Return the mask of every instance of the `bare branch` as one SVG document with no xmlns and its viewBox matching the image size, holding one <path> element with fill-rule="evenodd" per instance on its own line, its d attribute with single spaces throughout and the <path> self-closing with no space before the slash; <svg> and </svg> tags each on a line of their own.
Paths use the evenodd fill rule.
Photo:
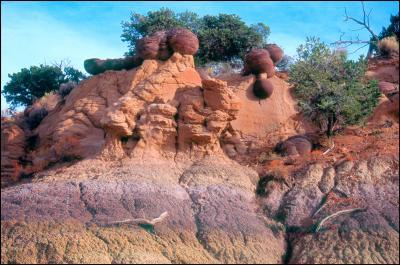
<svg viewBox="0 0 400 265">
<path fill-rule="evenodd" d="M 351 20 L 360 25 L 364 28 L 371 34 L 374 39 L 378 39 L 377 35 L 376 35 L 370 27 L 369 22 L 369 16 L 372 10 L 372 8 L 370 11 L 368 15 L 366 13 L 364 3 L 361 1 L 363 13 L 363 19 L 361 22 L 360 20 L 355 18 L 348 15 L 345 7 L 345 21 Z"/>
<path fill-rule="evenodd" d="M 359 50 L 369 45 L 369 43 L 360 47 L 354 51 L 348 54 L 353 54 L 357 52 Z"/>
<path fill-rule="evenodd" d="M 370 24 L 369 20 L 371 12 L 372 12 L 372 7 L 368 14 L 367 19 L 367 25 L 370 26 Z"/>
<path fill-rule="evenodd" d="M 343 36 L 345 35 L 345 32 L 341 32 L 341 34 L 339 40 L 341 41 Z"/>
<path fill-rule="evenodd" d="M 315 232 L 318 232 L 322 227 L 325 222 L 329 219 L 343 214 L 347 214 L 360 211 L 366 211 L 366 209 L 364 208 L 351 208 L 353 209 L 348 209 L 339 211 L 326 217 L 319 222 L 316 227 Z"/>
<path fill-rule="evenodd" d="M 350 30 L 353 31 L 359 31 L 364 29 L 364 27 L 357 29 Z"/>
<path fill-rule="evenodd" d="M 370 41 L 354 40 L 345 40 L 343 41 L 338 41 L 331 43 L 331 45 L 335 45 L 348 44 L 370 44 Z"/>
<path fill-rule="evenodd" d="M 366 21 L 366 15 L 364 3 L 365 2 L 361 1 L 363 13 L 363 21 L 364 25 Z"/>
<path fill-rule="evenodd" d="M 323 155 L 326 155 L 327 154 L 334 149 L 335 146 L 334 141 L 332 145 L 332 146 L 323 153 Z"/>
</svg>

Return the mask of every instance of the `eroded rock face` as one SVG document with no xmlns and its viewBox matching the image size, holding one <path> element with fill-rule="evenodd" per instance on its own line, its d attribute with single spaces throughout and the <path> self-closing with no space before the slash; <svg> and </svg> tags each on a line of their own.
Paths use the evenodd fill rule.
<svg viewBox="0 0 400 265">
<path fill-rule="evenodd" d="M 26 135 L 23 129 L 18 126 L 15 122 L 6 118 L 2 118 L 1 121 L 1 185 L 2 187 L 6 185 L 10 184 L 18 180 L 19 176 L 22 171 L 21 159 L 25 156 L 26 140 Z"/>
<path fill-rule="evenodd" d="M 398 55 L 388 59 L 369 59 L 368 71 L 366 73 L 367 78 L 371 79 L 375 79 L 379 81 L 379 88 L 383 95 L 370 120 L 371 122 L 376 123 L 384 123 L 390 121 L 399 122 L 399 59 Z"/>
<path fill-rule="evenodd" d="M 33 173 L 39 171 L 52 163 L 81 159 L 95 156 L 110 160 L 128 157 L 143 159 L 147 157 L 159 157 L 172 160 L 177 157 L 194 157 L 198 158 L 211 153 L 223 153 L 219 141 L 221 134 L 236 117 L 240 107 L 238 99 L 226 82 L 214 79 L 202 80 L 195 69 L 192 56 L 175 53 L 168 61 L 147 60 L 139 67 L 129 71 L 106 72 L 84 81 L 71 91 L 65 98 L 65 103 L 58 102 L 53 108 L 33 107 L 27 113 L 33 117 L 38 117 L 36 123 L 29 123 L 30 134 L 36 136 L 33 150 L 27 153 L 27 158 L 32 164 Z M 43 109 L 46 115 L 39 115 Z M 129 148 L 124 142 L 129 142 Z"/>
</svg>

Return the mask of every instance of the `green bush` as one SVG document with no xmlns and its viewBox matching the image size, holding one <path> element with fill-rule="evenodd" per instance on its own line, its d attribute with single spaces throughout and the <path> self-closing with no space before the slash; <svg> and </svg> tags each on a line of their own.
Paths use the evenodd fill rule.
<svg viewBox="0 0 400 265">
<path fill-rule="evenodd" d="M 47 93 L 58 90 L 61 84 L 71 81 L 78 82 L 87 77 L 84 74 L 72 67 L 53 66 L 45 65 L 41 65 L 39 66 L 31 66 L 29 69 L 25 68 L 21 69 L 18 73 L 9 74 L 10 81 L 3 88 L 2 93 L 7 101 L 10 105 L 10 109 L 14 110 L 18 106 L 31 106 L 35 100 L 42 97 Z"/>
<path fill-rule="evenodd" d="M 298 105 L 301 111 L 324 131 L 325 131 L 328 137 L 332 136 L 334 127 L 337 126 L 343 126 L 360 123 L 370 115 L 379 102 L 380 92 L 378 88 L 377 81 L 373 80 L 368 82 L 365 78 L 365 73 L 367 65 L 367 60 L 361 56 L 358 61 L 347 60 L 347 53 L 331 51 L 326 44 L 320 42 L 319 38 L 307 38 L 306 43 L 297 48 L 298 57 L 294 64 L 290 67 L 289 74 L 289 82 L 295 86 L 294 93 L 298 101 Z"/>
<path fill-rule="evenodd" d="M 171 9 L 163 8 L 157 11 L 148 12 L 146 16 L 136 13 L 132 13 L 129 21 L 122 22 L 123 32 L 121 36 L 122 40 L 128 43 L 129 50 L 125 55 L 134 55 L 136 42 L 141 38 L 160 30 L 167 30 L 176 27 L 184 27 L 189 29 L 197 35 L 199 39 L 200 47 L 198 52 L 195 56 L 195 60 L 197 64 L 204 64 L 211 61 L 226 62 L 243 57 L 246 52 L 253 48 L 259 48 L 264 46 L 270 33 L 269 27 L 262 23 L 248 26 L 237 15 L 221 14 L 215 16 L 209 15 L 200 17 L 195 13 L 186 11 L 186 12 L 175 14 Z"/>
</svg>

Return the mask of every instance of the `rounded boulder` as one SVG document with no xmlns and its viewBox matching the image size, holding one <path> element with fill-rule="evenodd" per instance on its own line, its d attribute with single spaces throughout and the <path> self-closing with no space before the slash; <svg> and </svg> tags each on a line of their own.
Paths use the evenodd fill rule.
<svg viewBox="0 0 400 265">
<path fill-rule="evenodd" d="M 198 50 L 199 46 L 199 42 L 197 37 L 194 33 L 187 29 L 183 28 L 173 28 L 175 29 L 171 29 L 168 33 L 167 39 L 169 46 L 174 50 L 172 51 L 177 52 L 183 55 L 194 55 Z"/>
<path fill-rule="evenodd" d="M 271 96 L 274 90 L 274 87 L 272 83 L 267 79 L 265 79 L 257 78 L 253 86 L 253 92 L 256 97 L 260 99 L 265 99 Z"/>
<path fill-rule="evenodd" d="M 244 69 L 243 71 L 244 75 L 253 74 L 257 75 L 263 73 L 267 73 L 268 78 L 272 77 L 275 73 L 274 68 L 274 64 L 270 56 L 269 52 L 265 49 L 254 49 L 248 53 L 245 57 L 244 64 Z"/>
<path fill-rule="evenodd" d="M 284 54 L 283 51 L 278 45 L 274 44 L 268 44 L 265 49 L 268 50 L 270 57 L 275 65 L 281 61 L 283 57 Z"/>
</svg>

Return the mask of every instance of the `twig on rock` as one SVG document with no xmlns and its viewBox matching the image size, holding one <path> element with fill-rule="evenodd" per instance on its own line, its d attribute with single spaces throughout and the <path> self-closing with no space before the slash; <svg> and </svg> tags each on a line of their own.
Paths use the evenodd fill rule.
<svg viewBox="0 0 400 265">
<path fill-rule="evenodd" d="M 332 147 L 331 147 L 322 154 L 325 155 L 327 154 L 334 149 L 335 145 L 333 141 Z"/>
<path fill-rule="evenodd" d="M 343 214 L 350 213 L 358 211 L 364 211 L 367 209 L 363 208 L 354 208 L 350 209 L 339 211 L 335 213 L 328 216 L 321 220 L 316 227 L 315 232 L 318 232 L 322 227 L 325 222 L 329 219 Z"/>
<path fill-rule="evenodd" d="M 115 221 L 108 224 L 119 224 L 128 223 L 132 223 L 140 225 L 149 225 L 153 226 L 157 223 L 159 223 L 163 221 L 168 215 L 168 211 L 164 212 L 158 217 L 151 220 L 145 219 L 146 218 L 128 219 L 119 221 Z"/>
</svg>

